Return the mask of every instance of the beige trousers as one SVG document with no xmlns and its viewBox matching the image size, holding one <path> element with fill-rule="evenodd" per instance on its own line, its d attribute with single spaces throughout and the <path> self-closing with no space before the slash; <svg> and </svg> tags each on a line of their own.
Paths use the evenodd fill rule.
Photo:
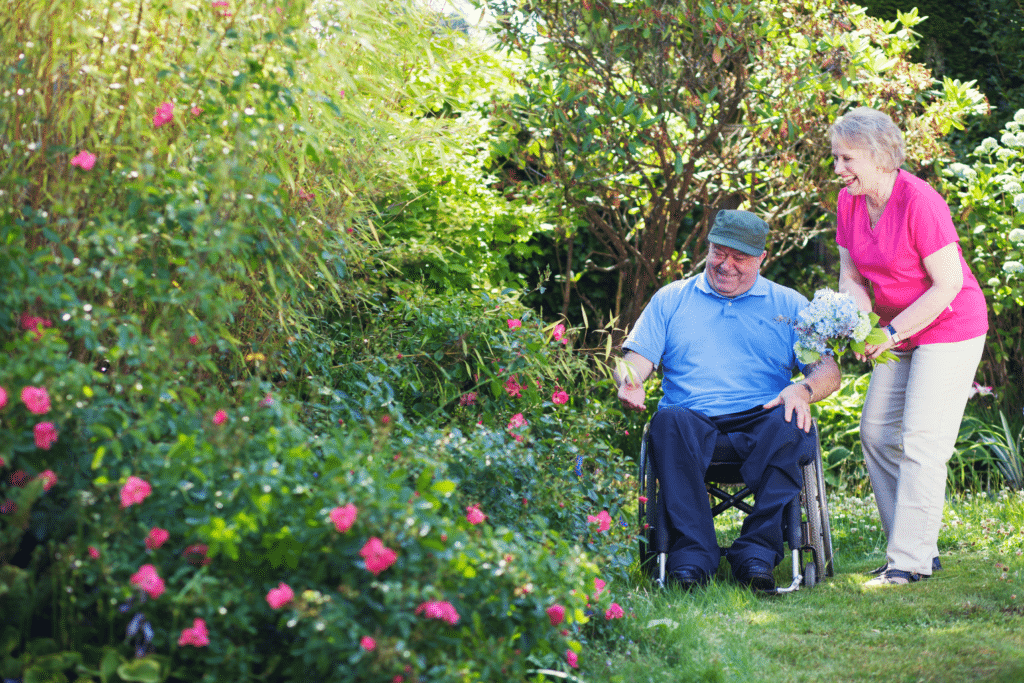
<svg viewBox="0 0 1024 683">
<path fill-rule="evenodd" d="M 890 568 L 930 575 L 932 571 L 932 558 L 938 556 L 937 540 L 941 524 L 947 475 L 946 464 L 952 455 L 969 393 L 984 347 L 985 335 L 967 341 L 923 345 L 909 351 L 895 352 L 900 362 L 876 365 L 872 373 L 860 423 L 860 435 L 866 464 L 887 542 L 887 560 Z"/>
</svg>

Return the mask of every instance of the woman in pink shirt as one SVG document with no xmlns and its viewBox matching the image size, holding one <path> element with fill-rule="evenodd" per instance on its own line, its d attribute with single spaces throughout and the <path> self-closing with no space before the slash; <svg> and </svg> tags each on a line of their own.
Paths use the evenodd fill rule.
<svg viewBox="0 0 1024 683">
<path fill-rule="evenodd" d="M 887 542 L 886 562 L 866 585 L 907 584 L 929 576 L 940 567 L 937 544 L 943 509 L 947 461 L 951 457 L 974 376 L 982 354 L 988 325 L 986 300 L 963 255 L 947 203 L 928 183 L 901 169 L 905 156 L 903 135 L 887 114 L 862 106 L 837 119 L 829 130 L 835 169 L 845 186 L 839 193 L 837 210 L 840 263 L 839 290 L 851 294 L 862 310 L 876 312 L 889 339 L 881 345 L 869 345 L 857 358 L 873 360 L 890 349 L 900 361 L 874 366 L 860 424 L 860 435 L 866 463 Z"/>
</svg>

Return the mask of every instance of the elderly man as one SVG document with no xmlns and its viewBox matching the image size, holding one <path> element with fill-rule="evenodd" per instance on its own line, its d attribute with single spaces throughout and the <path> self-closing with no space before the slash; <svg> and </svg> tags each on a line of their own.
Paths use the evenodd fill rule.
<svg viewBox="0 0 1024 683">
<path fill-rule="evenodd" d="M 649 448 L 669 522 L 668 577 L 687 589 L 706 584 L 721 560 L 704 480 L 719 434 L 727 434 L 742 463 L 739 471 L 755 497 L 754 511 L 744 521 L 740 536 L 725 553 L 737 580 L 757 591 L 772 591 L 775 587 L 773 571 L 783 557 L 782 517 L 785 506 L 798 495 L 802 484 L 801 465 L 809 461 L 815 450 L 809 403 L 825 398 L 839 387 L 842 373 L 829 355 L 810 365 L 800 364 L 792 348 L 796 339 L 793 321 L 809 301 L 795 291 L 759 276 L 759 269 L 766 255 L 767 223 L 748 211 L 720 210 L 709 234 L 709 253 L 703 274 L 662 287 L 649 302 L 623 346 L 627 353 L 614 374 L 620 400 L 626 409 L 645 409 L 643 382 L 659 363 L 663 368 L 663 397 L 649 427 Z M 793 381 L 797 369 L 804 377 Z"/>
</svg>

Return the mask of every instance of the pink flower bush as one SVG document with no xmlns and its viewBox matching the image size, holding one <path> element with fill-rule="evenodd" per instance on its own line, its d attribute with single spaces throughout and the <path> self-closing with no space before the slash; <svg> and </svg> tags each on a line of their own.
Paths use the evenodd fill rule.
<svg viewBox="0 0 1024 683">
<path fill-rule="evenodd" d="M 369 651 L 373 651 L 376 647 L 376 643 L 375 639 L 369 636 L 363 636 L 360 641 L 360 645 L 364 650 Z"/>
<path fill-rule="evenodd" d="M 157 108 L 153 118 L 153 127 L 158 128 L 173 121 L 173 113 L 174 105 L 170 102 L 165 102 L 160 105 Z"/>
<path fill-rule="evenodd" d="M 613 602 L 605 612 L 605 616 L 606 620 L 609 620 L 624 617 L 624 612 L 621 606 Z"/>
<path fill-rule="evenodd" d="M 522 413 L 515 413 L 511 418 L 506 428 L 510 430 L 515 428 L 527 426 L 528 424 Z"/>
<path fill-rule="evenodd" d="M 587 517 L 588 524 L 599 523 L 598 531 L 601 532 L 609 531 L 611 524 L 611 518 L 607 510 L 602 510 L 597 516 L 589 515 Z"/>
<path fill-rule="evenodd" d="M 466 507 L 466 518 L 469 523 L 473 525 L 479 524 L 485 521 L 487 517 L 480 509 L 479 504 L 475 504 Z"/>
<path fill-rule="evenodd" d="M 90 558 L 94 560 L 99 559 L 100 553 L 98 549 L 94 546 L 89 546 L 87 551 Z"/>
<path fill-rule="evenodd" d="M 202 114 L 203 113 L 203 109 L 201 107 L 197 106 L 193 106 L 190 111 L 193 116 L 198 116 Z"/>
<path fill-rule="evenodd" d="M 569 649 L 566 652 L 566 659 L 568 664 L 573 668 L 578 668 L 578 655 L 573 650 Z"/>
<path fill-rule="evenodd" d="M 477 393 L 473 392 L 469 392 L 460 396 L 460 406 L 467 407 L 474 405 L 477 399 Z"/>
<path fill-rule="evenodd" d="M 70 160 L 70 165 L 77 167 L 85 171 L 90 171 L 94 166 L 97 159 L 97 156 L 85 150 L 83 150 Z"/>
<path fill-rule="evenodd" d="M 21 393 L 21 398 L 30 412 L 40 415 L 47 413 L 50 409 L 50 400 L 47 391 L 44 387 L 25 387 Z"/>
<path fill-rule="evenodd" d="M 36 445 L 39 449 L 45 450 L 49 450 L 54 442 L 58 440 L 58 432 L 52 422 L 42 422 L 34 426 L 34 437 Z"/>
<path fill-rule="evenodd" d="M 516 330 L 522 327 L 522 321 L 518 319 L 507 319 L 508 330 Z"/>
<path fill-rule="evenodd" d="M 49 491 L 55 486 L 58 481 L 57 475 L 51 470 L 46 470 L 38 475 L 37 479 L 43 480 L 44 484 L 44 491 Z"/>
<path fill-rule="evenodd" d="M 146 548 L 152 550 L 158 548 L 164 544 L 169 539 L 169 532 L 164 529 L 154 527 L 149 533 L 145 540 Z"/>
<path fill-rule="evenodd" d="M 360 551 L 360 554 L 365 560 L 366 569 L 375 575 L 378 575 L 394 564 L 397 558 L 396 553 L 383 545 L 382 541 L 378 537 L 373 537 L 366 543 Z"/>
<path fill-rule="evenodd" d="M 595 582 L 595 588 L 594 599 L 596 600 L 601 594 L 604 590 L 607 585 L 605 581 L 599 578 L 595 577 L 594 584 Z"/>
<path fill-rule="evenodd" d="M 0 387 L 0 408 L 5 407 L 8 401 L 8 396 L 6 390 L 2 387 Z"/>
<path fill-rule="evenodd" d="M 152 489 L 150 484 L 140 478 L 133 475 L 128 477 L 126 482 L 120 491 L 121 507 L 125 508 L 135 504 L 139 504 L 151 493 Z"/>
<path fill-rule="evenodd" d="M 278 587 L 270 590 L 265 598 L 272 609 L 279 609 L 294 599 L 294 592 L 286 583 L 280 582 Z"/>
<path fill-rule="evenodd" d="M 223 409 L 216 411 L 212 419 L 213 423 L 214 424 L 219 426 L 225 423 L 228 417 L 226 412 Z"/>
<path fill-rule="evenodd" d="M 22 313 L 20 317 L 20 323 L 23 330 L 35 332 L 35 339 L 38 340 L 42 339 L 42 330 L 45 328 L 50 328 L 54 325 L 50 320 L 40 317 L 30 315 L 27 313 Z"/>
<path fill-rule="evenodd" d="M 567 403 L 569 399 L 568 393 L 563 390 L 559 389 L 552 394 L 551 399 L 554 404 L 558 405 L 562 405 Z"/>
<path fill-rule="evenodd" d="M 556 341 L 562 341 L 566 330 L 565 324 L 558 323 L 552 330 L 553 338 Z"/>
<path fill-rule="evenodd" d="M 183 629 L 178 641 L 178 646 L 181 647 L 187 645 L 202 647 L 209 645 L 209 640 L 205 622 L 202 618 L 195 618 L 192 627 Z"/>
<path fill-rule="evenodd" d="M 519 384 L 516 376 L 512 375 L 506 380 L 504 388 L 510 397 L 520 397 L 523 386 Z"/>
<path fill-rule="evenodd" d="M 447 601 L 428 601 L 421 604 L 415 609 L 414 613 L 418 615 L 422 613 L 425 618 L 432 619 L 439 619 L 444 621 L 451 625 L 455 625 L 459 621 L 460 617 L 454 607 Z"/>
<path fill-rule="evenodd" d="M 165 583 L 158 575 L 155 567 L 151 564 L 145 564 L 136 573 L 131 576 L 130 583 L 137 586 L 148 594 L 152 598 L 158 598 L 165 590 Z"/>
<path fill-rule="evenodd" d="M 334 508 L 330 511 L 329 516 L 335 527 L 338 532 L 343 533 L 349 530 L 352 526 L 358 514 L 358 510 L 354 504 L 350 503 L 343 506 Z"/>
<path fill-rule="evenodd" d="M 557 626 L 565 620 L 565 607 L 559 604 L 556 604 L 549 607 L 545 610 L 552 626 Z"/>
</svg>

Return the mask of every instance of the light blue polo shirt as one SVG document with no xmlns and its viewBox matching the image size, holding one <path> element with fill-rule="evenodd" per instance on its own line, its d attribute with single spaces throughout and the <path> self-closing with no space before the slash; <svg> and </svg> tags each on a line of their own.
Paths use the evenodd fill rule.
<svg viewBox="0 0 1024 683">
<path fill-rule="evenodd" d="M 759 276 L 750 290 L 734 298 L 723 297 L 712 289 L 703 273 L 686 280 L 676 281 L 658 290 L 644 310 L 623 346 L 663 367 L 663 396 L 658 407 L 683 406 L 709 416 L 739 412 L 770 402 L 791 381 L 795 371 L 805 368 L 796 358 L 793 346 L 797 338 L 793 323 L 802 309 L 808 305 L 807 298 L 793 290 Z"/>
</svg>

